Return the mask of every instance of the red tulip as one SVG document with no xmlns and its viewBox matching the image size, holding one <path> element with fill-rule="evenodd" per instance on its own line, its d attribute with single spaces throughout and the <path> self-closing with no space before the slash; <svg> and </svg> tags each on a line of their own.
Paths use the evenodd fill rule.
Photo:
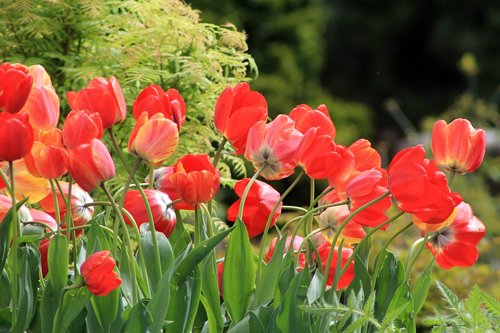
<svg viewBox="0 0 500 333">
<path fill-rule="evenodd" d="M 133 105 L 133 116 L 137 121 L 143 112 L 147 112 L 150 119 L 156 113 L 162 113 L 165 118 L 170 120 L 176 123 L 179 132 L 181 125 L 186 121 L 186 107 L 183 99 L 176 89 L 169 89 L 165 92 L 159 85 L 151 84 L 143 90 L 141 92 L 138 96 Z"/>
<path fill-rule="evenodd" d="M 265 226 L 273 208 L 280 198 L 280 194 L 273 187 L 262 181 L 256 180 L 252 185 L 248 193 L 243 210 L 242 220 L 246 226 L 250 238 L 256 237 L 264 232 Z M 237 217 L 241 199 L 239 199 L 230 206 L 227 212 L 227 219 L 230 221 L 235 221 Z M 250 180 L 248 177 L 237 182 L 234 188 L 237 195 L 241 198 Z M 280 203 L 271 220 L 270 228 L 274 225 L 281 212 L 282 203 Z"/>
<path fill-rule="evenodd" d="M 92 191 L 102 184 L 101 183 L 114 177 L 115 173 L 115 166 L 108 150 L 102 141 L 98 139 L 93 139 L 87 144 L 82 144 L 71 150 L 70 149 L 68 160 L 68 170 L 71 176 L 81 188 L 88 192 Z"/>
<path fill-rule="evenodd" d="M 354 271 L 354 262 L 351 262 L 348 267 L 345 273 L 339 278 L 337 286 L 337 290 L 343 289 L 349 285 L 353 279 L 355 274 Z M 323 273 L 326 273 L 326 268 L 329 252 L 332 245 L 327 242 L 325 242 L 320 245 L 317 248 L 320 258 Z M 330 267 L 328 268 L 327 277 L 327 281 L 326 285 L 330 288 L 333 284 L 333 281 L 336 270 L 338 254 L 338 249 L 335 247 L 332 258 Z M 353 250 L 349 248 L 342 248 L 341 257 L 341 269 L 343 269 L 351 256 L 353 252 Z M 300 267 L 305 267 L 305 258 L 299 262 Z M 313 257 L 316 257 L 315 253 Z"/>
<path fill-rule="evenodd" d="M 330 136 L 326 135 L 320 135 L 321 131 L 319 127 L 315 127 L 308 130 L 304 135 L 298 148 L 297 155 L 299 163 L 310 178 L 317 179 L 333 178 L 338 179 L 345 179 L 350 173 L 354 165 L 354 158 L 353 154 L 346 150 L 343 146 L 335 144 Z"/>
<path fill-rule="evenodd" d="M 368 170 L 375 168 L 381 168 L 381 158 L 379 153 L 375 149 L 371 147 L 370 141 L 363 139 L 359 139 L 352 144 L 347 148 L 353 153 L 355 162 L 354 169 L 355 171 L 360 172 Z"/>
<path fill-rule="evenodd" d="M 300 252 L 301 244 L 303 243 L 304 239 L 303 237 L 297 235 L 294 239 L 292 236 L 288 236 L 285 242 L 285 246 L 283 251 L 283 255 L 287 255 L 286 254 L 290 248 L 290 244 L 292 246 L 292 250 L 296 256 L 299 250 Z M 278 239 L 277 237 L 272 240 L 265 258 L 265 262 L 269 262 L 273 256 Z M 298 254 L 301 259 L 301 260 L 305 261 L 305 253 L 302 253 Z M 293 238 L 293 242 L 292 244 L 292 240 Z"/>
<path fill-rule="evenodd" d="M 213 199 L 219 188 L 220 182 L 220 172 L 216 170 L 210 161 L 209 156 L 205 154 L 195 155 L 189 154 L 180 158 L 177 163 L 173 166 L 173 172 L 168 178 L 179 197 L 186 203 L 194 206 L 199 204 L 208 202 Z"/>
<path fill-rule="evenodd" d="M 70 200 L 71 214 L 75 226 L 84 225 L 92 219 L 94 212 L 94 207 L 92 206 L 93 200 L 91 196 L 74 183 L 71 187 L 71 196 Z M 49 193 L 45 198 L 40 201 L 40 205 L 43 210 L 53 216 L 55 216 L 55 206 L 52 193 Z M 57 188 L 56 193 L 61 216 L 60 216 L 63 226 L 65 225 L 66 221 L 67 206 L 61 194 Z M 64 197 L 67 198 L 69 193 L 69 183 L 65 182 L 60 182 Z"/>
<path fill-rule="evenodd" d="M 440 120 L 435 123 L 432 133 L 432 150 L 437 164 L 446 169 L 451 171 L 455 171 L 461 173 L 468 173 L 477 169 L 481 164 L 485 155 L 486 139 L 486 134 L 484 130 L 480 129 L 474 129 L 468 120 L 459 118 L 448 124 L 443 120 Z"/>
<path fill-rule="evenodd" d="M 105 296 L 120 286 L 122 282 L 114 269 L 116 265 L 115 261 L 110 255 L 110 251 L 101 251 L 90 255 L 82 265 L 80 271 L 87 287 L 91 293 L 97 296 Z"/>
<path fill-rule="evenodd" d="M 29 71 L 33 78 L 33 84 L 28 98 L 21 111 L 29 114 L 31 125 L 35 128 L 46 130 L 56 127 L 58 123 L 60 114 L 60 103 L 59 98 L 52 84 L 50 77 L 42 66 L 38 65 L 29 67 Z"/>
<path fill-rule="evenodd" d="M 62 135 L 65 146 L 71 149 L 76 147 L 81 144 L 89 143 L 93 138 L 101 139 L 103 135 L 103 127 L 101 118 L 98 113 L 93 112 L 85 111 L 71 111 L 65 119 L 62 129 Z"/>
<path fill-rule="evenodd" d="M 22 158 L 29 153 L 34 142 L 34 138 L 33 129 L 29 123 L 28 115 L 24 114 L 13 114 L 6 112 L 0 112 L 0 161 L 13 161 Z"/>
<path fill-rule="evenodd" d="M 43 277 L 47 277 L 46 276 L 48 272 L 48 251 L 50 244 L 50 240 L 45 238 L 40 241 L 39 248 L 41 265 L 41 269 Z"/>
<path fill-rule="evenodd" d="M 389 189 L 397 202 L 400 209 L 406 212 L 413 214 L 425 223 L 437 224 L 442 222 L 448 218 L 455 208 L 462 200 L 459 194 L 450 191 L 446 177 L 438 168 L 435 162 L 425 158 L 425 150 L 420 144 L 419 146 L 408 148 L 397 153 L 390 164 L 387 172 Z"/>
<path fill-rule="evenodd" d="M 250 129 L 257 121 L 266 121 L 268 114 L 267 102 L 261 94 L 255 91 L 251 91 L 248 83 L 238 83 L 234 88 L 229 87 L 225 89 L 219 97 L 215 106 L 214 121 L 216 129 L 231 143 L 236 150 L 236 154 L 244 154 L 247 143 L 247 137 Z"/>
<path fill-rule="evenodd" d="M 145 189 L 145 193 L 152 212 L 154 225 L 156 231 L 164 233 L 168 238 L 176 225 L 176 215 L 172 207 L 170 207 L 171 201 L 168 195 L 157 190 Z M 148 223 L 149 221 L 145 204 L 139 190 L 131 190 L 127 192 L 124 203 L 124 207 L 132 216 L 138 227 L 144 223 Z M 124 216 L 125 220 L 128 224 L 132 225 L 132 220 L 131 222 L 125 214 Z"/>
<path fill-rule="evenodd" d="M 25 160 L 26 166 L 29 172 L 36 177 L 48 179 L 57 178 L 67 173 L 66 162 L 68 154 L 62 143 L 62 135 L 60 130 L 56 128 L 52 128 L 51 130 L 37 136 L 37 141 L 35 141 L 29 154 L 25 156 Z"/>
<path fill-rule="evenodd" d="M 448 269 L 456 266 L 465 267 L 473 265 L 478 260 L 478 252 L 476 246 L 486 233 L 485 227 L 479 219 L 475 217 L 471 208 L 467 203 L 462 202 L 456 208 L 456 213 L 451 220 L 451 224 L 436 231 L 431 234 L 429 240 L 426 244 L 436 258 L 436 262 L 443 268 Z"/>
<path fill-rule="evenodd" d="M 88 110 L 92 112 L 97 112 L 101 117 L 104 130 L 105 129 L 110 128 L 114 125 L 122 122 L 126 116 L 126 104 L 123 93 L 119 84 L 115 77 L 112 76 L 109 80 L 101 77 L 93 79 L 88 85 L 87 87 L 77 92 L 67 92 L 67 96 L 68 102 L 72 110 Z"/>
<path fill-rule="evenodd" d="M 32 86 L 33 79 L 26 66 L 19 64 L 4 63 L 0 65 L 0 112 L 5 111 L 12 114 L 19 112 L 27 100 Z"/>
<path fill-rule="evenodd" d="M 192 205 L 190 205 L 181 200 L 179 202 L 180 196 L 176 191 L 174 184 L 170 180 L 170 175 L 174 172 L 174 168 L 171 166 L 166 167 L 162 167 L 154 170 L 154 188 L 161 191 L 165 193 L 169 196 L 172 201 L 176 201 L 174 205 L 174 208 L 178 210 L 193 210 L 196 208 Z"/>
<path fill-rule="evenodd" d="M 278 115 L 275 120 L 267 124 L 263 121 L 259 121 L 252 126 L 249 132 L 245 154 L 245 158 L 251 162 L 256 170 L 265 165 L 260 175 L 269 180 L 276 180 L 285 178 L 292 174 L 297 164 L 297 149 L 302 139 L 302 134 L 294 128 L 294 121 L 289 117 L 285 115 Z"/>
<path fill-rule="evenodd" d="M 161 163 L 175 152 L 179 141 L 179 136 L 178 129 L 175 123 L 169 119 L 165 118 L 162 113 L 155 114 L 148 120 L 148 112 L 143 112 L 137 121 L 128 142 L 128 148 L 131 153 L 139 157 L 152 165 L 156 165 Z"/>
<path fill-rule="evenodd" d="M 332 121 L 327 108 L 323 103 L 315 109 L 313 109 L 307 105 L 301 104 L 296 107 L 291 111 L 289 116 L 295 123 L 295 128 L 303 134 L 305 134 L 310 128 L 318 127 L 318 135 L 327 135 L 334 141 L 336 133 L 335 127 Z"/>
<path fill-rule="evenodd" d="M 383 195 L 388 191 L 385 171 L 382 169 L 378 170 L 375 169 L 364 171 L 347 183 L 346 194 L 350 201 L 350 210 L 353 212 L 369 202 Z M 387 210 L 392 206 L 390 195 L 386 197 L 364 209 L 352 218 L 352 221 L 363 226 L 376 227 L 385 222 L 388 218 L 386 214 Z M 383 229 L 387 227 L 386 225 Z"/>
</svg>

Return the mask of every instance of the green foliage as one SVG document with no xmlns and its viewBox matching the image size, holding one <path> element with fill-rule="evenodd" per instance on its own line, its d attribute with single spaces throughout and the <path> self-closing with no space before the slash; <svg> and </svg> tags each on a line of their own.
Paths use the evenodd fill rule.
<svg viewBox="0 0 500 333">
<path fill-rule="evenodd" d="M 3 0 L 0 9 L 0 57 L 2 61 L 21 62 L 27 65 L 42 64 L 51 76 L 55 87 L 60 95 L 64 111 L 68 111 L 63 93 L 67 91 L 82 89 L 95 76 L 115 76 L 121 84 L 129 106 L 144 87 L 152 83 L 158 84 L 165 88 L 177 88 L 186 101 L 188 122 L 183 126 L 180 145 L 176 156 L 191 152 L 207 152 L 211 150 L 211 143 L 216 137 L 210 123 L 216 98 L 225 87 L 247 79 L 248 70 L 257 71 L 253 59 L 246 53 L 247 47 L 244 34 L 239 32 L 232 26 L 220 26 L 200 22 L 199 14 L 179 0 L 128 1 L 72 0 Z M 133 117 L 129 117 L 127 122 L 118 133 L 118 140 L 126 142 Z"/>
<path fill-rule="evenodd" d="M 434 317 L 426 320 L 425 324 L 434 325 L 432 332 L 440 333 L 443 332 L 482 332 L 486 333 L 497 332 L 500 328 L 500 303 L 492 297 L 476 286 L 473 287 L 467 300 L 461 301 L 448 287 L 436 280 L 436 284 L 443 298 L 447 303 L 449 314 L 445 315 L 437 313 Z"/>
</svg>

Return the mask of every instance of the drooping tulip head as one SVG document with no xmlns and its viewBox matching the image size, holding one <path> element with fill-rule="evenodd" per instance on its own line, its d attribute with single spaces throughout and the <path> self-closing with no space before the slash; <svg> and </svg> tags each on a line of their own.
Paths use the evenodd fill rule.
<svg viewBox="0 0 500 333">
<path fill-rule="evenodd" d="M 448 124 L 443 120 L 437 121 L 434 125 L 432 133 L 432 149 L 434 157 L 438 165 L 448 170 L 463 173 L 467 173 L 475 171 L 481 164 L 485 155 L 486 141 L 486 134 L 484 130 L 480 129 L 476 130 L 468 120 L 459 118 Z"/>
<path fill-rule="evenodd" d="M 122 281 L 118 276 L 116 271 L 114 269 L 116 265 L 115 261 L 110 255 L 110 251 L 100 251 L 89 256 L 81 266 L 81 273 L 87 287 L 91 293 L 97 296 L 105 296 L 120 286 Z"/>
<path fill-rule="evenodd" d="M 275 120 L 267 124 L 263 121 L 259 121 L 251 127 L 249 132 L 245 154 L 245 158 L 251 162 L 256 170 L 262 168 L 261 176 L 269 180 L 277 180 L 285 178 L 292 174 L 297 164 L 297 149 L 302 139 L 302 134 L 294 128 L 294 121 L 289 117 L 285 115 L 278 115 Z"/>
<path fill-rule="evenodd" d="M 216 129 L 231 143 L 236 150 L 236 154 L 245 154 L 248 133 L 253 124 L 259 121 L 266 121 L 268 114 L 267 102 L 261 94 L 255 91 L 251 91 L 248 83 L 238 83 L 235 87 L 229 87 L 225 89 L 219 97 L 216 103 L 214 115 L 214 121 Z"/>
</svg>

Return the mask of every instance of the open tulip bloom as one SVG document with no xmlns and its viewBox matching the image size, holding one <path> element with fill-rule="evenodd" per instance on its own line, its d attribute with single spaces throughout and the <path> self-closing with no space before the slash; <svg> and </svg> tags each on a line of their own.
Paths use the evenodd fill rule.
<svg viewBox="0 0 500 333">
<path fill-rule="evenodd" d="M 473 265 L 480 255 L 477 247 L 487 230 L 472 209 L 452 187 L 453 175 L 475 171 L 485 155 L 485 134 L 464 119 L 435 123 L 432 144 L 433 159 L 428 157 L 422 144 L 397 152 L 385 170 L 379 153 L 366 138 L 347 146 L 335 141 L 336 127 L 325 104 L 312 109 L 304 103 L 268 122 L 267 102 L 262 94 L 251 90 L 248 82 L 225 88 L 214 104 L 214 132 L 221 134 L 218 150 L 180 154 L 184 132 L 180 135 L 181 126 L 193 119 L 180 89 L 150 84 L 139 93 L 130 113 L 117 78 L 94 78 L 84 89 L 66 94 L 71 111 L 60 120 L 59 99 L 44 67 L 4 63 L 0 69 L 0 331 L 66 332 L 74 330 L 92 332 L 198 332 L 343 332 L 356 326 L 364 332 L 384 331 L 387 327 L 404 327 L 406 331 L 415 331 L 415 320 L 429 289 L 432 264 L 446 269 Z M 404 261 L 387 250 L 392 241 L 411 227 L 419 232 Z M 126 117 L 136 118 L 126 148 L 115 138 L 111 128 L 124 122 Z M 414 262 L 427 247 L 430 260 L 422 272 Z M 245 176 L 232 180 L 230 167 L 238 159 L 249 168 L 231 173 Z M 390 232 L 389 240 L 371 249 L 370 240 L 385 232 Z M 295 188 L 307 176 L 310 191 Z M 295 193 L 300 203 L 291 206 L 288 194 Z M 223 149 L 227 140 L 233 148 Z"/>
</svg>

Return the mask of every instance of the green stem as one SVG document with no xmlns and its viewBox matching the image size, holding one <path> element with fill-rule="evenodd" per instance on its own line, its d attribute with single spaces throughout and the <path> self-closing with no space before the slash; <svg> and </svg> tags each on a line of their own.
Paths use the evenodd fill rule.
<svg viewBox="0 0 500 333">
<path fill-rule="evenodd" d="M 267 163 L 264 163 L 255 173 L 248 183 L 245 189 L 241 198 L 241 200 L 238 213 L 238 219 L 242 220 L 242 218 L 244 207 L 245 202 L 251 187 L 260 174 L 268 165 Z"/>
<path fill-rule="evenodd" d="M 201 207 L 205 213 L 207 217 L 207 234 L 209 238 L 213 236 L 214 234 L 213 222 L 210 211 L 209 211 L 207 206 L 203 204 L 200 204 Z"/>
<path fill-rule="evenodd" d="M 419 245 L 417 252 L 413 254 L 412 251 L 410 251 L 406 267 L 406 278 L 407 282 L 410 279 L 412 270 L 414 265 L 420 254 L 422 252 L 426 245 L 426 243 L 429 237 L 429 233 L 426 233 L 423 239 L 417 240 L 417 242 L 421 240 L 421 244 L 417 244 L 417 246 Z"/>
<path fill-rule="evenodd" d="M 6 187 L 10 194 L 12 192 L 9 178 L 5 175 L 4 171 L 0 168 L 0 176 L 5 184 Z"/>
<path fill-rule="evenodd" d="M 282 231 L 287 228 L 293 223 L 298 220 L 302 220 L 301 221 L 297 227 L 294 232 L 295 236 L 298 232 L 299 225 L 301 225 L 303 219 L 308 217 L 313 214 L 320 211 L 320 210 L 325 209 L 331 207 L 341 206 L 344 205 L 349 204 L 349 200 L 346 200 L 320 206 L 317 207 L 309 210 L 303 209 L 306 213 L 303 215 L 294 218 L 287 222 L 281 229 Z M 294 207 L 292 206 L 286 206 L 289 207 Z"/>
<path fill-rule="evenodd" d="M 451 189 L 451 187 L 452 183 L 454 179 L 456 172 L 455 170 L 452 170 L 449 177 L 448 184 Z"/>
<path fill-rule="evenodd" d="M 54 202 L 55 218 L 58 227 L 59 232 L 61 228 L 62 228 L 60 214 L 59 201 L 57 195 L 56 190 L 53 179 L 50 179 L 49 182 L 51 190 L 52 197 Z"/>
<path fill-rule="evenodd" d="M 220 159 L 222 155 L 222 151 L 224 147 L 227 142 L 227 140 L 224 136 L 220 144 L 219 145 L 217 150 L 214 156 L 213 163 L 214 168 L 216 168 Z"/>
<path fill-rule="evenodd" d="M 360 212 L 390 195 L 388 190 L 387 192 L 378 197 L 362 206 L 357 209 L 350 214 L 339 227 L 336 232 L 332 242 L 332 245 L 329 252 L 328 257 L 327 263 L 325 267 L 325 272 L 323 272 L 323 276 L 327 271 L 331 264 L 334 251 L 336 243 L 342 231 L 347 224 Z M 322 290 L 321 294 L 323 295 L 325 293 L 327 280 L 328 279 L 324 278 L 322 284 Z"/>
<path fill-rule="evenodd" d="M 267 242 L 268 233 L 272 219 L 275 213 L 279 206 L 288 195 L 298 183 L 302 177 L 305 173 L 303 169 L 301 172 L 295 179 L 292 183 L 285 191 L 280 197 L 278 201 L 275 204 L 266 222 L 266 223 L 261 241 L 259 252 L 259 257 L 256 278 L 256 284 L 260 279 L 260 273 L 262 269 L 262 261 L 264 254 L 264 247 Z"/>
<path fill-rule="evenodd" d="M 16 207 L 17 206 L 15 193 L 14 176 L 14 171 L 13 162 L 9 160 L 9 170 L 11 183 L 10 184 L 10 192 L 12 203 L 12 215 L 15 225 L 12 244 L 13 244 L 12 251 L 13 249 L 13 271 L 16 271 L 18 266 L 18 239 L 21 234 L 21 229 L 20 222 Z M 19 305 L 18 297 L 19 293 L 18 292 L 19 287 L 18 284 L 18 277 L 14 276 L 12 279 L 13 292 L 12 295 L 12 327 L 15 327 L 17 321 L 18 303 Z"/>
<path fill-rule="evenodd" d="M 282 210 L 293 210 L 304 213 L 307 213 L 308 210 L 302 207 L 294 206 L 288 206 L 284 205 L 283 207 L 282 205 Z"/>
<path fill-rule="evenodd" d="M 113 146 L 122 164 L 128 173 L 130 174 L 130 169 L 128 165 L 121 149 L 117 141 L 113 131 L 113 129 L 112 127 L 107 129 L 107 131 L 109 135 Z"/>
<path fill-rule="evenodd" d="M 148 189 L 153 189 L 154 187 L 154 167 L 152 164 L 149 169 L 149 173 L 148 178 L 149 178 Z"/>
<path fill-rule="evenodd" d="M 201 214 L 199 205 L 198 203 L 195 207 L 195 212 L 194 210 L 195 216 L 195 221 L 194 242 L 194 246 L 196 246 L 201 243 L 202 235 L 202 228 L 203 226 Z"/>
<path fill-rule="evenodd" d="M 119 207 L 115 201 L 112 195 L 107 188 L 104 182 L 101 187 L 108 198 L 111 204 L 115 211 L 116 216 L 122 225 L 123 231 L 124 231 L 126 252 L 128 256 L 131 274 L 131 278 L 133 285 L 133 297 L 132 302 L 135 304 L 139 297 L 138 292 L 138 285 L 134 263 L 135 263 L 132 246 L 126 223 Z M 114 237 L 118 237 L 118 235 L 114 235 Z"/>
</svg>

